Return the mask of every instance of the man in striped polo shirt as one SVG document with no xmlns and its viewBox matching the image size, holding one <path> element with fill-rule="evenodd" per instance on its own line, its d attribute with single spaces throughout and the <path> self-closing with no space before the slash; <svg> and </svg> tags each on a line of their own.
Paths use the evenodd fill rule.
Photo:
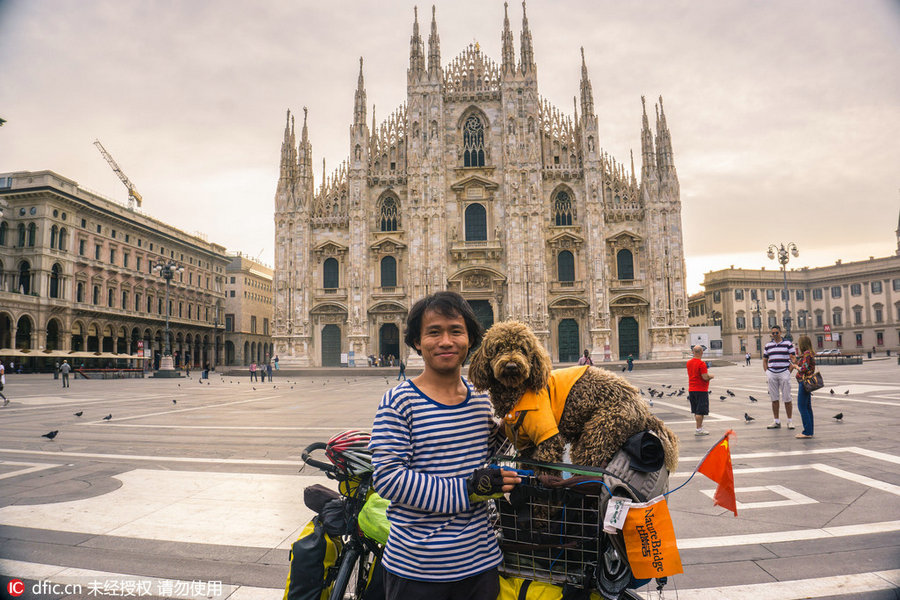
<svg viewBox="0 0 900 600">
<path fill-rule="evenodd" d="M 491 454 L 490 440 L 499 433 L 487 393 L 478 393 L 461 375 L 461 368 L 472 349 L 480 343 L 483 332 L 470 306 L 458 293 L 438 292 L 415 303 L 408 316 L 405 343 L 422 356 L 425 366 L 423 373 L 386 392 L 376 413 L 370 446 L 373 452 L 374 486 L 380 495 L 392 501 L 387 512 L 391 528 L 383 556 L 387 600 L 495 600 L 499 593 L 498 565 L 503 558 L 488 519 L 487 499 L 511 490 L 520 480 L 513 472 L 484 468 Z"/>
<path fill-rule="evenodd" d="M 766 429 L 779 429 L 781 425 L 779 417 L 779 401 L 784 402 L 788 429 L 793 430 L 794 426 L 792 422 L 792 401 L 790 381 L 790 372 L 795 368 L 794 363 L 796 352 L 792 342 L 781 337 L 781 328 L 777 325 L 773 325 L 770 332 L 772 340 L 765 345 L 763 356 L 763 367 L 767 377 L 768 390 L 772 403 L 774 421 Z"/>
</svg>

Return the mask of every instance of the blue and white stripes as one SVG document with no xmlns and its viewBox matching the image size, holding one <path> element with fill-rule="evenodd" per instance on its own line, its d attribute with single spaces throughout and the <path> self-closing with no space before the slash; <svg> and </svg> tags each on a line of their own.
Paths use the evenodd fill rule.
<svg viewBox="0 0 900 600">
<path fill-rule="evenodd" d="M 493 422 L 491 405 L 486 394 L 477 394 L 464 379 L 469 390 L 466 401 L 456 406 L 443 405 L 427 397 L 409 380 L 386 392 L 379 406 L 375 419 L 370 447 L 373 451 L 374 485 L 380 495 L 392 501 L 387 514 L 392 527 L 382 561 L 389 572 L 404 578 L 427 581 L 455 581 L 478 574 L 501 563 L 501 554 L 488 520 L 486 503 L 469 504 L 465 481 L 475 469 L 483 465 L 489 457 L 488 441 Z"/>
</svg>

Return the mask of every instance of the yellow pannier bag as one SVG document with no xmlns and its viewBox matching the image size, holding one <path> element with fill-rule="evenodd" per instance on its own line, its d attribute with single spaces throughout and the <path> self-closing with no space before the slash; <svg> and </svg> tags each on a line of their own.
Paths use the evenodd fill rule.
<svg viewBox="0 0 900 600">
<path fill-rule="evenodd" d="M 563 597 L 563 591 L 562 587 L 543 582 L 526 580 L 520 578 L 500 576 L 500 592 L 497 600 L 561 600 Z M 596 592 L 591 592 L 590 596 L 590 600 L 603 600 L 602 596 Z"/>
<path fill-rule="evenodd" d="M 332 586 L 325 586 L 325 579 L 329 568 L 336 562 L 340 550 L 341 538 L 333 539 L 325 531 L 317 515 L 302 530 L 297 540 L 292 545 L 290 553 L 290 568 L 285 588 L 284 600 L 328 600 Z"/>
<path fill-rule="evenodd" d="M 381 497 L 373 491 L 369 495 L 365 503 L 358 516 L 358 525 L 362 532 L 369 538 L 382 545 L 386 544 L 389 532 L 389 522 L 386 515 L 386 511 L 390 501 Z"/>
</svg>

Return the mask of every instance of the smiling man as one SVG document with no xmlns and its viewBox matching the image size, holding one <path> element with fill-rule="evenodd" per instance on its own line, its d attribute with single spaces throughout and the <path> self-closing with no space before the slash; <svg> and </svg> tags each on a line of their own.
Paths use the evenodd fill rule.
<svg viewBox="0 0 900 600">
<path fill-rule="evenodd" d="M 476 392 L 460 371 L 471 350 L 481 342 L 483 331 L 468 303 L 458 293 L 440 292 L 418 301 L 409 312 L 405 343 L 421 355 L 426 366 L 422 374 L 391 389 L 384 395 L 376 414 L 370 446 L 373 451 L 374 485 L 380 495 L 392 501 L 387 513 L 391 527 L 383 558 L 387 600 L 495 600 L 500 589 L 497 568 L 502 556 L 488 521 L 487 500 L 512 489 L 519 480 L 515 473 L 484 467 L 491 454 L 491 442 L 498 430 L 487 394 Z"/>
</svg>

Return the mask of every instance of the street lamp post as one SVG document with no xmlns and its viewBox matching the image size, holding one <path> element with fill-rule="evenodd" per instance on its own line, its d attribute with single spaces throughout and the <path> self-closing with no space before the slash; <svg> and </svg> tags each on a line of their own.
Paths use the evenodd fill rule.
<svg viewBox="0 0 900 600">
<path fill-rule="evenodd" d="M 785 307 L 783 321 L 786 331 L 784 338 L 791 341 L 791 319 L 789 306 L 790 298 L 788 291 L 786 277 L 786 266 L 790 259 L 790 255 L 797 258 L 799 255 L 798 247 L 792 241 L 786 245 L 782 243 L 778 246 L 770 244 L 767 251 L 768 258 L 773 260 L 777 259 L 781 266 L 783 274 Z"/>
<path fill-rule="evenodd" d="M 160 362 L 160 370 L 153 376 L 158 377 L 180 377 L 179 372 L 174 369 L 174 363 L 171 350 L 169 321 L 170 305 L 169 301 L 170 287 L 170 283 L 175 274 L 184 272 L 184 267 L 172 260 L 162 263 L 158 263 L 153 267 L 166 282 L 165 311 L 165 344 L 163 356 Z"/>
</svg>

